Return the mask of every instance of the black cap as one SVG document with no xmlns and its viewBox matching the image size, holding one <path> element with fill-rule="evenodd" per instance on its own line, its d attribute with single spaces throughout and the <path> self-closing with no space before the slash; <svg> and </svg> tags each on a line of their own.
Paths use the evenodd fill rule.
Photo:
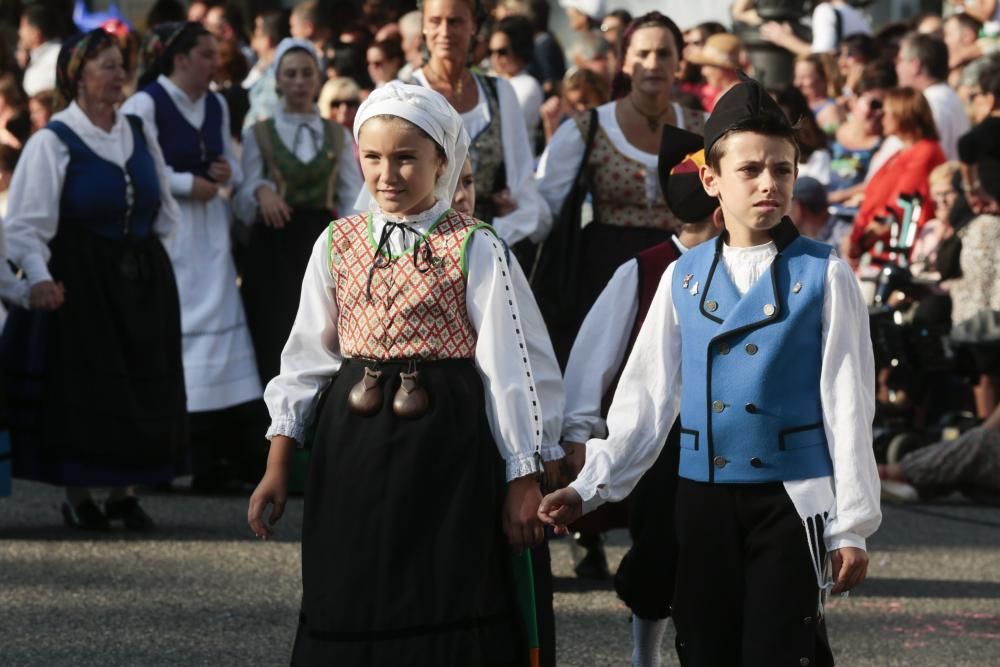
<svg viewBox="0 0 1000 667">
<path fill-rule="evenodd" d="M 782 110 L 760 83 L 741 72 L 737 72 L 741 81 L 730 89 L 719 99 L 705 124 L 704 148 L 707 155 L 718 139 L 735 126 L 752 118 L 760 117 L 792 129 L 791 124 Z"/>
<path fill-rule="evenodd" d="M 703 188 L 698 171 L 705 161 L 702 136 L 668 125 L 664 125 L 658 159 L 658 171 L 661 189 L 670 210 L 683 222 L 692 223 L 702 222 L 712 214 L 718 206 L 717 199 L 708 195 Z"/>
</svg>

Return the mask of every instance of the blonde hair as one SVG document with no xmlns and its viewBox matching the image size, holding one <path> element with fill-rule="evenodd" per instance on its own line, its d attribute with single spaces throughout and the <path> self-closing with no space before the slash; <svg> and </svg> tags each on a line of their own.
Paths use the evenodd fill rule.
<svg viewBox="0 0 1000 667">
<path fill-rule="evenodd" d="M 931 171 L 928 178 L 929 185 L 942 184 L 946 184 L 953 187 L 955 174 L 959 172 L 960 168 L 959 162 L 955 161 L 949 161 L 938 166 Z"/>
<path fill-rule="evenodd" d="M 841 95 L 844 83 L 840 74 L 836 60 L 831 54 L 821 53 L 814 53 L 796 58 L 796 62 L 802 62 L 811 64 L 816 70 L 818 74 L 822 76 L 825 82 L 825 93 L 827 97 L 836 99 Z"/>
<path fill-rule="evenodd" d="M 331 117 L 331 106 L 333 101 L 338 100 L 345 100 L 360 101 L 361 95 L 360 87 L 351 79 L 347 77 L 337 77 L 327 81 L 322 88 L 318 100 L 318 106 L 320 111 L 320 115 L 326 118 Z"/>
</svg>

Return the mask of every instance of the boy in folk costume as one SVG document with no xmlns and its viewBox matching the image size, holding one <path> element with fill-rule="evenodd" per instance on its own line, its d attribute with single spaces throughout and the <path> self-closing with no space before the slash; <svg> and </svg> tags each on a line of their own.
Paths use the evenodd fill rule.
<svg viewBox="0 0 1000 667">
<path fill-rule="evenodd" d="M 265 538 L 272 532 L 262 515 L 271 503 L 271 525 L 281 516 L 287 498 L 288 457 L 315 424 L 305 498 L 303 537 L 303 600 L 293 658 L 295 665 L 524 665 L 529 657 L 517 604 L 508 542 L 519 549 L 540 542 L 544 531 L 535 513 L 541 497 L 536 476 L 542 470 L 543 442 L 557 442 L 562 410 L 561 382 L 552 350 L 521 269 L 508 261 L 501 242 L 485 224 L 449 208 L 469 144 L 460 117 L 442 96 L 426 88 L 392 82 L 372 93 L 359 110 L 354 127 L 367 189 L 361 209 L 369 213 L 335 220 L 315 244 L 304 281 L 298 315 L 282 355 L 281 371 L 264 393 L 272 418 L 268 470 L 251 498 L 247 521 L 256 534 Z"/>
<path fill-rule="evenodd" d="M 617 270 L 585 318 L 572 349 L 565 373 L 566 398 L 562 443 L 571 474 L 577 474 L 585 458 L 585 442 L 591 438 L 607 436 L 605 418 L 623 366 L 644 321 L 665 268 L 690 249 L 718 235 L 722 222 L 717 200 L 704 192 L 697 172 L 704 163 L 703 136 L 670 126 L 664 126 L 658 162 L 660 184 L 666 203 L 681 222 L 680 231 L 668 241 L 644 250 Z M 677 477 L 679 432 L 674 424 L 663 450 L 627 499 L 629 533 L 633 543 L 615 574 L 615 589 L 633 614 L 633 667 L 659 667 L 660 646 L 672 597 L 677 553 L 673 516 Z"/>
<path fill-rule="evenodd" d="M 676 416 L 680 417 L 680 456 L 676 511 L 678 562 L 672 612 L 677 630 L 677 649 L 684 666 L 779 665 L 832 665 L 823 617 L 823 593 L 849 591 L 862 582 L 868 569 L 865 541 L 881 523 L 878 480 L 871 444 L 875 378 L 866 308 L 849 267 L 825 246 L 799 236 L 787 215 L 798 161 L 792 126 L 759 84 L 746 78 L 723 97 L 705 127 L 706 164 L 699 170 L 705 191 L 719 199 L 726 227 L 719 239 L 695 247 L 666 269 L 623 374 L 608 417 L 608 438 L 587 441 L 587 461 L 576 482 L 544 499 L 538 512 L 545 523 L 562 527 L 600 503 L 624 498 L 655 459 Z"/>
</svg>

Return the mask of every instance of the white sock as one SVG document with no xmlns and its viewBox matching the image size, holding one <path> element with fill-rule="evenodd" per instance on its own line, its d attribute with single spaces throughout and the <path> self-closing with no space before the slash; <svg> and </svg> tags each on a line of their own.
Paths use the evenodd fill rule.
<svg viewBox="0 0 1000 667">
<path fill-rule="evenodd" d="M 661 643 L 667 624 L 667 619 L 648 620 L 637 617 L 633 614 L 632 618 L 633 640 L 633 650 L 632 663 L 633 667 L 661 667 Z"/>
</svg>

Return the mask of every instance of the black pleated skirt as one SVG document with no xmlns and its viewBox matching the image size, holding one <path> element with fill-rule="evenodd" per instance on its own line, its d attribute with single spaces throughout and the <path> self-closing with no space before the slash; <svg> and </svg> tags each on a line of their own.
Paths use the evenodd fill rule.
<svg viewBox="0 0 1000 667">
<path fill-rule="evenodd" d="M 390 408 L 405 363 L 382 363 L 384 400 L 381 410 L 372 417 L 357 416 L 347 408 L 347 394 L 364 374 L 365 362 L 348 359 L 323 398 L 314 435 L 305 495 L 302 555 L 303 599 L 292 664 L 298 667 L 340 665 L 368 667 L 523 665 L 528 659 L 526 636 L 518 610 L 509 549 L 501 529 L 501 513 L 505 490 L 503 464 L 490 433 L 484 410 L 484 389 L 471 359 L 422 363 L 418 368 L 431 400 L 429 412 L 419 419 L 399 419 Z"/>
<path fill-rule="evenodd" d="M 255 351 L 258 371 L 264 385 L 279 373 L 280 356 L 294 322 L 300 299 L 303 279 L 313 246 L 331 220 L 331 212 L 322 210 L 295 211 L 290 222 L 280 230 L 258 223 L 251 228 L 248 244 L 241 254 L 241 292 L 248 325 Z"/>
<path fill-rule="evenodd" d="M 65 224 L 51 242 L 50 272 L 66 289 L 65 303 L 53 313 L 14 308 L 9 315 L 0 344 L 0 356 L 10 400 L 14 476 L 62 485 L 109 486 L 168 481 L 184 468 L 186 435 L 185 394 L 181 354 L 179 301 L 170 260 L 158 238 L 111 240 Z"/>
</svg>

